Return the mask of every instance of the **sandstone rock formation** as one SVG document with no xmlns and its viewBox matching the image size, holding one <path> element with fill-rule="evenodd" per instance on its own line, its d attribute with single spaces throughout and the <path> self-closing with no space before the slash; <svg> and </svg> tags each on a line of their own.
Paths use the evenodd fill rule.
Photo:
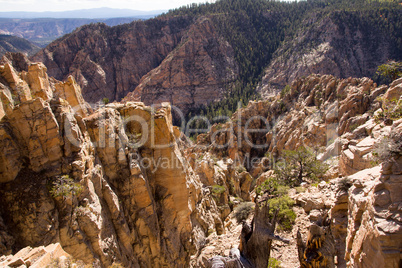
<svg viewBox="0 0 402 268">
<path fill-rule="evenodd" d="M 393 83 L 390 87 L 384 86 L 377 87 L 373 81 L 367 78 L 359 79 L 355 78 L 341 79 L 326 75 L 312 75 L 306 78 L 294 81 L 288 91 L 282 93 L 281 97 L 277 96 L 264 101 L 250 102 L 248 106 L 237 111 L 229 122 L 219 125 L 214 125 L 209 133 L 198 136 L 198 146 L 195 150 L 205 148 L 221 156 L 226 152 L 230 158 L 249 165 L 247 167 L 253 175 L 257 176 L 264 172 L 264 155 L 268 152 L 274 157 L 280 155 L 283 150 L 293 150 L 301 145 L 316 149 L 325 147 L 325 151 L 319 155 L 319 160 L 326 160 L 340 156 L 340 173 L 346 175 L 352 174 L 371 165 L 371 152 L 374 145 L 390 132 L 390 126 L 381 126 L 374 121 L 373 114 L 382 110 L 382 99 L 390 92 L 397 92 L 400 87 L 400 82 Z"/>
<path fill-rule="evenodd" d="M 0 154 L 0 254 L 8 255 L 28 246 L 46 246 L 52 243 L 58 243 L 74 258 L 96 266 L 108 266 L 114 263 L 120 263 L 126 267 L 188 267 L 191 255 L 196 253 L 203 246 L 208 231 L 223 228 L 220 213 L 207 185 L 203 185 L 183 156 L 172 123 L 170 106 L 164 103 L 158 111 L 139 103 L 113 104 L 92 111 L 83 100 L 80 88 L 71 76 L 65 83 L 47 77 L 45 65 L 27 62 L 28 71 L 17 72 L 9 62 L 1 68 L 1 90 L 2 118 L 0 122 L 0 143 L 3 149 Z"/>
<path fill-rule="evenodd" d="M 225 84 L 236 78 L 238 70 L 235 62 L 233 49 L 217 32 L 210 19 L 202 18 L 195 22 L 191 17 L 160 18 L 112 27 L 101 24 L 87 25 L 82 27 L 71 34 L 52 43 L 32 58 L 35 61 L 41 61 L 47 66 L 49 75 L 60 80 L 65 80 L 69 75 L 73 76 L 82 89 L 85 100 L 89 102 L 96 102 L 106 98 L 112 101 L 119 101 L 130 93 L 126 100 L 133 101 L 141 101 L 148 105 L 170 101 L 172 105 L 187 110 L 221 98 L 225 90 Z"/>
<path fill-rule="evenodd" d="M 198 143 L 193 145 L 172 124 L 172 108 L 166 102 L 152 108 L 140 102 L 113 103 L 91 109 L 81 96 L 81 88 L 72 76 L 61 82 L 49 77 L 43 64 L 29 62 L 24 57 L 12 56 L 4 59 L 0 69 L 0 173 L 0 256 L 14 254 L 27 247 L 38 247 L 58 243 L 72 257 L 101 268 L 118 262 L 127 267 L 206 267 L 211 256 L 217 255 L 226 256 L 213 259 L 214 266 L 226 263 L 266 267 L 274 240 L 280 239 L 275 233 L 275 220 L 269 219 L 267 209 L 255 200 L 254 185 L 273 175 L 270 163 L 285 150 L 293 150 L 302 145 L 319 149 L 317 157 L 333 166 L 321 179 L 326 181 L 297 194 L 291 194 L 299 207 L 295 208 L 302 220 L 296 221 L 296 227 L 301 228 L 300 259 L 305 264 L 310 260 L 340 267 L 372 263 L 387 267 L 397 267 L 399 260 L 400 238 L 400 137 L 402 121 L 389 116 L 400 108 L 401 79 L 388 86 L 377 87 L 369 78 L 338 79 L 332 76 L 312 75 L 304 79 L 298 79 L 280 96 L 263 101 L 252 102 L 235 113 L 232 121 L 212 127 L 211 132 L 198 136 Z M 258 203 L 253 222 L 241 226 L 233 221 L 233 207 L 249 199 Z M 231 240 L 231 245 L 217 246 L 225 237 Z M 344 178 L 352 184 L 351 189 L 341 186 Z M 375 154 L 384 163 L 373 163 Z M 296 257 L 296 241 L 291 243 Z M 243 236 L 235 238 L 230 231 Z M 295 230 L 290 235 L 297 239 Z"/>
<path fill-rule="evenodd" d="M 372 25 L 374 27 L 354 27 L 350 24 L 346 23 L 347 19 L 343 20 L 339 18 L 339 14 L 335 12 L 329 15 L 317 12 L 305 19 L 302 24 L 302 26 L 293 39 L 288 40 L 275 52 L 275 56 L 267 68 L 259 89 L 263 95 L 270 95 L 275 92 L 279 91 L 298 78 L 312 74 L 330 74 L 340 78 L 355 77 L 362 77 L 366 76 L 371 77 L 375 74 L 377 67 L 391 58 L 398 57 L 392 48 L 393 43 L 382 31 L 379 27 Z M 355 14 L 350 14 L 349 19 L 353 19 L 358 26 L 365 19 Z"/>
<path fill-rule="evenodd" d="M 402 164 L 401 153 L 393 155 L 380 166 L 370 169 L 364 170 L 349 177 L 353 185 L 349 190 L 348 221 L 348 226 L 346 242 L 346 246 L 347 252 L 345 258 L 348 262 L 348 266 L 359 267 L 363 267 L 370 265 L 381 267 L 397 267 L 401 265 L 400 250 L 402 246 L 402 224 L 400 213 L 402 179 Z M 402 121 L 399 124 L 394 126 L 390 136 L 397 144 L 401 145 Z"/>
<path fill-rule="evenodd" d="M 197 146 L 191 150 L 198 153 L 207 152 L 221 156 L 225 154 L 234 160 L 234 165 L 245 163 L 253 157 L 259 161 L 250 161 L 254 165 L 246 166 L 256 178 L 257 185 L 275 174 L 270 169 L 270 162 L 284 150 L 293 150 L 302 145 L 312 147 L 319 151 L 317 158 L 332 166 L 322 179 L 329 182 L 323 182 L 303 193 L 291 195 L 301 209 L 295 208 L 303 223 L 296 221 L 296 226 L 304 231 L 299 239 L 300 260 L 305 265 L 317 265 L 323 267 L 330 265 L 359 267 L 360 263 L 377 263 L 374 258 L 378 259 L 378 266 L 398 267 L 397 248 L 401 246 L 388 240 L 397 241 L 401 233 L 396 208 L 399 195 L 394 192 L 399 190 L 400 177 L 399 166 L 400 142 L 397 134 L 400 130 L 401 119 L 389 120 L 385 119 L 394 112 L 400 111 L 401 95 L 400 90 L 401 78 L 390 85 L 377 87 L 370 79 L 337 79 L 331 76 L 312 75 L 304 79 L 298 79 L 279 97 L 257 102 L 250 102 L 248 106 L 237 111 L 229 122 L 213 126 L 210 132 L 199 136 Z M 397 155 L 389 164 L 384 163 L 391 177 L 382 175 L 379 166 L 371 170 L 376 164 L 376 155 L 384 153 L 385 150 Z M 320 246 L 314 246 L 316 236 L 329 243 L 322 251 Z M 384 221 L 388 228 L 384 231 L 377 224 Z M 354 180 L 357 184 L 348 192 L 349 184 L 354 185 Z M 308 230 L 310 224 L 318 226 L 314 229 Z M 386 100 L 392 97 L 394 105 Z M 292 237 L 297 240 L 295 228 Z M 258 131 L 245 131 L 247 127 Z M 328 221 L 327 225 L 323 226 L 324 218 Z M 380 114 L 387 113 L 387 117 Z"/>
<path fill-rule="evenodd" d="M 29 247 L 22 249 L 14 255 L 4 256 L 0 259 L 0 265 L 3 267 L 27 267 L 38 268 L 42 267 L 55 266 L 63 268 L 72 265 L 71 256 L 63 250 L 60 244 L 56 243 L 57 244 L 51 244 L 45 247 L 41 246 L 42 247 L 33 248 Z"/>
<path fill-rule="evenodd" d="M 191 26 L 188 31 L 182 38 L 182 42 L 178 45 L 177 49 L 173 50 L 159 66 L 151 71 L 141 79 L 136 89 L 125 98 L 125 100 L 143 101 L 146 104 L 157 104 L 166 101 L 179 108 L 185 113 L 190 109 L 221 99 L 226 91 L 225 87 L 236 78 L 238 73 L 237 66 L 234 60 L 234 52 L 232 48 L 217 32 L 211 20 L 207 18 L 203 17 Z"/>
</svg>

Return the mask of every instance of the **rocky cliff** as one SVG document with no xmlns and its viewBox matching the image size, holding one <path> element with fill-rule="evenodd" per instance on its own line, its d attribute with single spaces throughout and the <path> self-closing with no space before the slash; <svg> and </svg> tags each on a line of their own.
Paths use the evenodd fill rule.
<svg viewBox="0 0 402 268">
<path fill-rule="evenodd" d="M 233 51 L 229 44 L 219 36 L 211 22 L 206 18 L 194 22 L 192 17 L 178 16 L 134 22 L 129 24 L 112 27 L 101 24 L 94 24 L 81 27 L 73 33 L 54 42 L 45 49 L 33 57 L 33 60 L 42 62 L 47 66 L 49 74 L 57 79 L 66 79 L 69 75 L 73 76 L 83 90 L 83 97 L 90 102 L 96 102 L 108 97 L 109 101 L 120 100 L 132 91 L 128 100 L 144 101 L 147 105 L 169 101 L 180 108 L 187 108 L 191 106 L 199 106 L 221 98 L 225 89 L 225 84 L 235 78 L 237 74 L 237 68 L 233 58 Z"/>
<path fill-rule="evenodd" d="M 229 43 L 219 36 L 211 20 L 204 17 L 199 19 L 196 23 L 191 26 L 187 33 L 183 36 L 182 41 L 175 50 L 171 52 L 161 64 L 142 78 L 136 89 L 124 99 L 142 101 L 149 104 L 157 104 L 166 101 L 179 108 L 181 108 L 185 114 L 189 109 L 198 107 L 220 99 L 224 97 L 229 83 L 235 80 L 238 72 L 237 65 L 234 59 L 234 52 Z"/>
<path fill-rule="evenodd" d="M 303 193 L 296 193 L 296 189 L 291 190 L 290 195 L 302 209 L 294 207 L 298 217 L 290 235 L 293 239 L 288 253 L 285 244 L 276 244 L 279 249 L 278 258 L 286 265 L 292 266 L 299 261 L 291 259 L 298 254 L 290 248 L 298 248 L 300 261 L 302 267 L 364 267 L 374 264 L 384 267 L 398 267 L 400 263 L 400 248 L 401 222 L 399 218 L 399 212 L 401 176 L 400 170 L 401 160 L 401 139 L 400 135 L 402 79 L 395 80 L 390 86 L 378 86 L 367 78 L 338 79 L 327 75 L 311 75 L 306 78 L 296 79 L 280 96 L 272 97 L 266 101 L 250 102 L 248 106 L 237 111 L 229 122 L 212 126 L 210 133 L 198 135 L 198 145 L 191 150 L 199 154 L 206 151 L 221 157 L 228 157 L 234 159 L 234 165 L 245 164 L 257 185 L 274 176 L 272 168 L 276 158 L 281 156 L 284 150 L 294 150 L 302 146 L 313 148 L 317 151 L 317 158 L 327 163 L 330 169 L 319 179 L 323 180 L 319 185 L 310 187 Z"/>
<path fill-rule="evenodd" d="M 0 71 L 0 142 L 2 150 L 0 155 L 0 246 L 1 262 L 26 264 L 33 261 L 29 253 L 50 256 L 51 244 L 59 243 L 68 256 L 99 268 L 119 263 L 126 267 L 207 267 L 211 265 L 267 265 L 269 257 L 274 256 L 290 266 L 296 265 L 298 252 L 301 264 L 328 267 L 332 265 L 359 267 L 360 263 L 375 263 L 387 267 L 398 267 L 400 260 L 400 193 L 400 102 L 402 79 L 396 80 L 389 86 L 378 86 L 367 78 L 340 79 L 327 75 L 314 75 L 296 80 L 281 95 L 265 101 L 253 102 L 236 112 L 230 122 L 214 125 L 209 133 L 198 136 L 198 144 L 191 144 L 172 123 L 171 106 L 162 102 L 157 110 L 140 102 L 115 103 L 92 108 L 83 100 L 80 87 L 72 76 L 62 82 L 48 76 L 46 67 L 41 63 L 31 63 L 22 55 L 10 54 L 2 60 Z M 319 149 L 318 158 L 332 166 L 322 179 L 327 181 L 298 194 L 294 188 L 289 195 L 295 200 L 298 217 L 291 233 L 284 233 L 285 240 L 275 234 L 275 218 L 270 215 L 269 208 L 255 198 L 254 187 L 273 175 L 268 154 L 279 157 L 284 150 L 294 150 L 302 145 Z M 245 201 L 256 201 L 254 214 L 242 222 L 235 219 L 237 208 Z M 269 251 L 279 246 L 284 255 Z M 264 254 L 255 254 L 262 249 Z"/>
<path fill-rule="evenodd" d="M 170 105 L 166 104 L 156 111 L 140 103 L 113 104 L 93 110 L 84 102 L 79 86 L 71 76 L 65 83 L 48 77 L 45 66 L 40 63 L 20 62 L 19 66 L 27 66 L 27 71 L 19 72 L 8 62 L 0 68 L 1 77 L 0 170 L 0 254 L 13 254 L 25 247 L 46 246 L 52 243 L 58 243 L 74 258 L 96 266 L 106 267 L 114 263 L 120 263 L 125 267 L 188 267 L 190 256 L 201 248 L 209 231 L 222 228 L 222 218 L 207 184 L 203 184 L 185 159 L 179 146 L 180 133 L 175 130 L 172 125 Z"/>
<path fill-rule="evenodd" d="M 375 23 L 366 17 L 354 12 L 335 11 L 328 14 L 319 12 L 310 14 L 302 23 L 294 37 L 286 39 L 275 53 L 273 58 L 266 69 L 261 83 L 258 89 L 264 96 L 268 96 L 273 92 L 278 92 L 297 78 L 306 77 L 312 74 L 330 74 L 339 78 L 358 77 L 373 77 L 378 66 L 384 63 L 389 59 L 400 59 L 400 53 L 394 40 L 387 34 L 388 30 L 379 23 Z M 379 14 L 372 14 L 375 18 L 383 15 Z"/>
</svg>

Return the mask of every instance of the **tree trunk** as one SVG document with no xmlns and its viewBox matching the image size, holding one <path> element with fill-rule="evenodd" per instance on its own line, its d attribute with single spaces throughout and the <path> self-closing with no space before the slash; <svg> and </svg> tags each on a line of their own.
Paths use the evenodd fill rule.
<svg viewBox="0 0 402 268">
<path fill-rule="evenodd" d="M 300 161 L 299 165 L 300 163 L 300 168 L 298 178 L 298 184 L 300 185 L 302 183 L 303 175 L 304 167 L 303 169 L 303 165 Z"/>
<path fill-rule="evenodd" d="M 258 268 L 266 268 L 268 265 L 270 254 L 272 240 L 278 240 L 289 243 L 289 241 L 281 238 L 274 234 L 276 222 L 276 212 L 274 217 L 270 219 L 269 212 L 269 207 L 261 204 L 256 204 L 255 215 L 251 225 L 244 223 L 241 236 L 241 242 L 240 249 L 243 256 L 250 262 L 253 267 Z"/>
</svg>

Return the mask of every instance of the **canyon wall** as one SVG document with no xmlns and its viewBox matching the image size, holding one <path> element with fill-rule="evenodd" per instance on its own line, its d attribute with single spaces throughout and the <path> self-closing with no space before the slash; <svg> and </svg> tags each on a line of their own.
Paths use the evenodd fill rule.
<svg viewBox="0 0 402 268">
<path fill-rule="evenodd" d="M 0 142 L 2 150 L 0 154 L 0 255 L 13 254 L 25 247 L 46 246 L 53 243 L 60 243 L 64 250 L 74 258 L 96 266 L 106 267 L 114 263 L 120 263 L 125 267 L 187 267 L 191 257 L 204 243 L 208 230 L 222 226 L 222 219 L 207 186 L 203 184 L 183 156 L 179 141 L 180 137 L 172 126 L 170 105 L 164 103 L 159 110 L 154 110 L 141 103 L 111 104 L 94 110 L 86 104 L 81 95 L 81 89 L 72 76 L 65 83 L 49 78 L 44 64 L 27 62 L 19 64 L 29 66 L 27 71 L 19 72 L 8 62 L 0 67 L 1 99 Z"/>
</svg>

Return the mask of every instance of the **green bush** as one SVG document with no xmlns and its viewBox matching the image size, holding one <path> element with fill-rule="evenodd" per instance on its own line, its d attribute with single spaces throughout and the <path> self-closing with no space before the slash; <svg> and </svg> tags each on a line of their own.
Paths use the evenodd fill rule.
<svg viewBox="0 0 402 268">
<path fill-rule="evenodd" d="M 63 176 L 56 178 L 56 179 L 52 184 L 52 186 L 50 190 L 50 194 L 54 197 L 60 197 L 58 196 L 66 197 L 71 196 L 69 195 L 78 196 L 82 191 L 82 186 L 78 183 L 77 183 L 71 178 L 67 175 L 63 175 Z"/>
<path fill-rule="evenodd" d="M 107 98 L 103 98 L 103 100 L 102 100 L 105 106 L 106 105 L 109 103 L 109 99 Z"/>
<path fill-rule="evenodd" d="M 382 111 L 381 111 L 374 116 L 374 121 L 378 124 L 386 120 L 391 120 L 395 121 L 401 118 L 402 118 L 402 101 L 396 99 L 390 100 L 392 101 L 386 100 L 381 99 L 383 98 L 379 98 L 376 100 L 380 101 L 382 108 L 381 106 Z"/>
<path fill-rule="evenodd" d="M 308 179 L 314 181 L 319 181 L 328 169 L 327 165 L 316 159 L 315 154 L 305 147 L 301 147 L 294 151 L 290 151 L 286 150 L 282 152 L 281 159 L 275 164 L 274 171 L 276 175 L 281 182 L 286 185 L 293 186 L 298 186 L 302 183 L 304 179 Z"/>
<path fill-rule="evenodd" d="M 261 195 L 265 193 L 268 193 L 268 195 L 273 195 L 277 190 L 279 186 L 278 180 L 274 177 L 271 177 L 266 180 L 259 186 L 256 189 L 256 193 L 257 195 Z"/>
<path fill-rule="evenodd" d="M 252 202 L 243 202 L 235 208 L 234 215 L 234 216 L 239 223 L 247 219 L 250 214 L 254 209 L 255 204 Z"/>
<path fill-rule="evenodd" d="M 270 257 L 269 259 L 268 268 L 280 268 L 281 266 L 281 262 L 274 258 Z"/>
<path fill-rule="evenodd" d="M 278 227 L 283 230 L 288 231 L 292 230 L 292 227 L 294 223 L 296 218 L 296 213 L 292 210 L 292 206 L 296 203 L 287 195 L 286 195 L 274 198 L 268 200 L 267 203 L 269 207 L 269 213 L 271 218 L 273 217 L 277 210 L 278 210 L 277 219 Z"/>
<path fill-rule="evenodd" d="M 219 195 L 225 192 L 226 190 L 227 189 L 223 186 L 217 185 L 213 185 L 212 188 L 212 193 L 215 195 Z"/>
<path fill-rule="evenodd" d="M 270 199 L 267 200 L 266 203 L 269 207 L 269 212 L 271 219 L 277 211 L 278 209 L 277 219 L 278 227 L 281 229 L 286 231 L 291 230 L 293 225 L 295 221 L 296 215 L 292 209 L 292 207 L 295 203 L 288 195 L 289 187 L 281 184 L 275 177 L 271 177 L 261 184 L 261 186 L 257 187 L 256 190 L 257 195 L 263 195 L 264 193 L 268 193 Z"/>
<path fill-rule="evenodd" d="M 391 60 L 384 64 L 379 66 L 377 70 L 377 74 L 385 78 L 390 80 L 391 82 L 397 79 L 402 76 L 402 62 L 398 62 Z"/>
<path fill-rule="evenodd" d="M 290 93 L 291 89 L 291 86 L 290 85 L 286 85 L 285 88 L 282 89 L 280 93 L 280 97 L 282 98 L 286 96 L 286 95 Z"/>
</svg>

